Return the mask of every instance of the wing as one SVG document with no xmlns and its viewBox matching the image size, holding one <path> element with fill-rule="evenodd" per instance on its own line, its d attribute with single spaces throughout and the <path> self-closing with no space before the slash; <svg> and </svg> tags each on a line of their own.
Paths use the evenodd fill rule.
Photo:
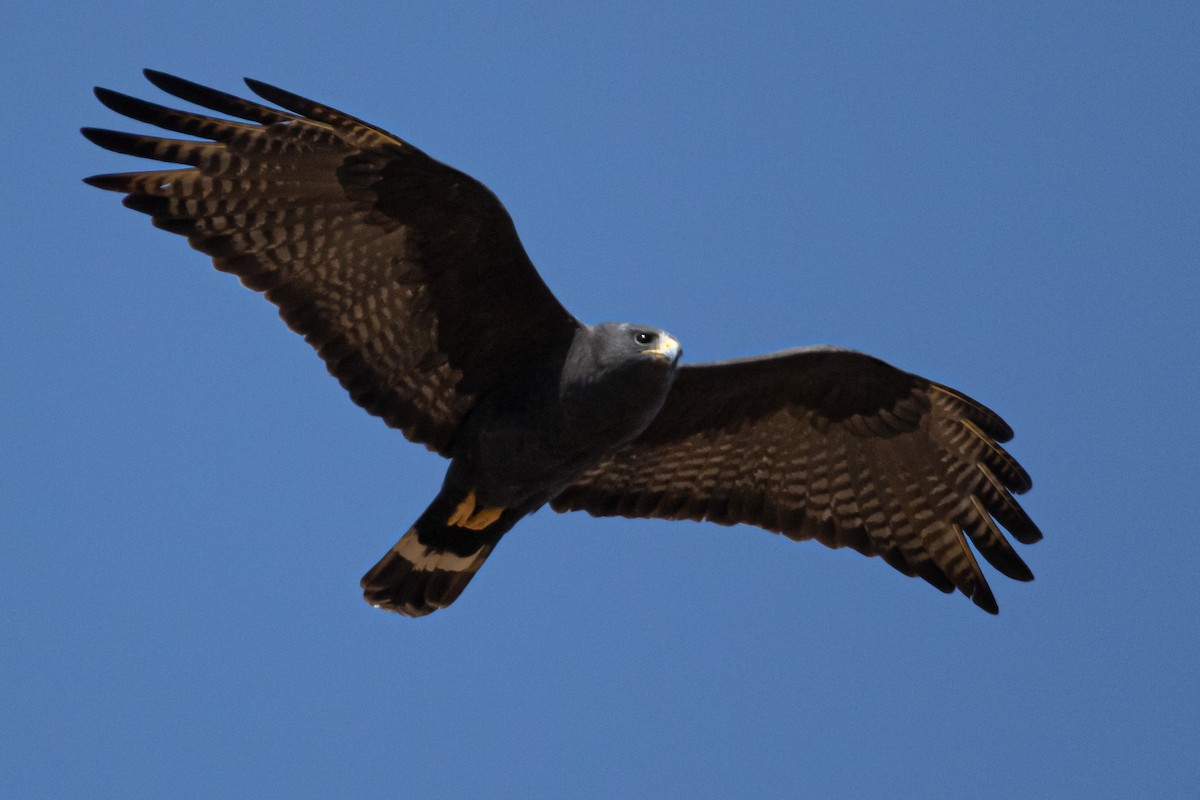
<svg viewBox="0 0 1200 800">
<path fill-rule="evenodd" d="M 918 575 L 945 593 L 957 588 L 985 610 L 996 614 L 997 604 L 967 541 L 1003 574 L 1018 580 L 1032 580 L 1032 574 L 997 527 L 996 519 L 1022 544 L 1037 541 L 1042 535 L 1011 495 L 1031 489 L 1030 477 L 997 442 L 1011 439 L 1011 429 L 993 412 L 959 392 L 897 369 L 877 359 L 847 349 L 809 348 L 750 359 L 681 367 L 661 414 L 640 437 L 566 489 L 551 504 L 556 511 L 585 510 L 593 515 L 708 520 L 727 525 L 745 522 L 798 540 L 815 539 L 830 547 L 850 547 L 866 555 L 877 555 L 906 575 Z"/>
<path fill-rule="evenodd" d="M 157 227 L 186 236 L 193 247 L 213 257 L 215 268 L 232 274 L 276 305 L 284 322 L 307 339 L 357 404 L 431 449 L 448 454 L 457 425 L 479 396 L 504 379 L 508 370 L 539 350 L 568 346 L 578 322 L 559 304 L 530 263 L 505 208 L 481 183 L 441 163 L 387 132 L 330 108 L 250 79 L 249 88 L 287 111 L 248 101 L 149 69 L 146 78 L 166 92 L 236 120 L 171 109 L 97 87 L 96 95 L 107 107 L 136 120 L 198 138 L 184 140 L 84 128 L 85 137 L 111 151 L 184 165 L 170 170 L 101 175 L 85 179 L 91 186 L 126 193 L 124 205 L 150 215 Z"/>
</svg>

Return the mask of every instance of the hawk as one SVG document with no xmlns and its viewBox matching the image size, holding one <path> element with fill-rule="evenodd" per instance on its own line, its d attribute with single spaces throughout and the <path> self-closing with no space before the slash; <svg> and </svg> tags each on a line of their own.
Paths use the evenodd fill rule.
<svg viewBox="0 0 1200 800">
<path fill-rule="evenodd" d="M 991 614 L 999 609 L 971 546 L 1005 576 L 1027 582 L 1033 575 L 1000 530 L 1000 524 L 1020 543 L 1033 543 L 1042 535 L 1013 497 L 1032 488 L 1028 473 L 1001 446 L 1013 433 L 998 415 L 964 394 L 856 351 L 812 346 L 741 360 L 681 365 L 679 342 L 657 327 L 626 323 L 582 324 L 557 301 L 530 262 L 505 207 L 484 185 L 372 124 L 262 82 L 245 81 L 269 106 L 147 69 L 148 81 L 173 96 L 224 116 L 177 110 L 97 87 L 98 100 L 121 115 L 193 138 L 171 138 L 85 128 L 82 134 L 104 149 L 175 164 L 169 169 L 93 176 L 86 183 L 125 194 L 123 205 L 151 216 L 154 226 L 177 234 L 275 305 L 286 325 L 304 337 L 359 406 L 450 461 L 441 490 L 411 528 L 361 580 L 366 601 L 415 618 L 452 604 L 506 533 L 522 518 L 548 504 L 554 511 L 751 525 L 795 539 L 854 549 L 949 593 L 956 589 Z"/>
</svg>

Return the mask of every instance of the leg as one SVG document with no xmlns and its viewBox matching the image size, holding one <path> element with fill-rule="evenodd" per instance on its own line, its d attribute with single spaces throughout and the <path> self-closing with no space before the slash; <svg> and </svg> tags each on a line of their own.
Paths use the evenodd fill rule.
<svg viewBox="0 0 1200 800">
<path fill-rule="evenodd" d="M 476 511 L 477 500 L 474 490 L 471 490 L 464 499 L 456 507 L 445 523 L 450 526 L 464 527 L 471 530 L 480 531 L 485 529 L 492 524 L 502 515 L 504 508 L 500 507 L 485 508 Z"/>
</svg>

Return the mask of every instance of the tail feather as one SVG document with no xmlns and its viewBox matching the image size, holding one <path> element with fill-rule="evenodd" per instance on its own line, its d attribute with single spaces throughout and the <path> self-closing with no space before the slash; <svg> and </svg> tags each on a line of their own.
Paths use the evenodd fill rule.
<svg viewBox="0 0 1200 800">
<path fill-rule="evenodd" d="M 411 617 L 424 616 L 455 601 L 490 554 L 501 537 L 520 517 L 508 511 L 486 529 L 477 531 L 445 524 L 446 514 L 436 501 L 417 522 L 361 580 L 365 600 L 374 606 Z"/>
</svg>

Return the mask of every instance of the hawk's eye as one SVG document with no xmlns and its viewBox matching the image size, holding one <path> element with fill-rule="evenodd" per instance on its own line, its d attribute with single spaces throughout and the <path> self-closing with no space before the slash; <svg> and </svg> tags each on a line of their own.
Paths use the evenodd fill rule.
<svg viewBox="0 0 1200 800">
<path fill-rule="evenodd" d="M 656 338 L 654 334 L 646 332 L 637 332 L 634 337 L 638 345 L 650 345 Z"/>
</svg>

